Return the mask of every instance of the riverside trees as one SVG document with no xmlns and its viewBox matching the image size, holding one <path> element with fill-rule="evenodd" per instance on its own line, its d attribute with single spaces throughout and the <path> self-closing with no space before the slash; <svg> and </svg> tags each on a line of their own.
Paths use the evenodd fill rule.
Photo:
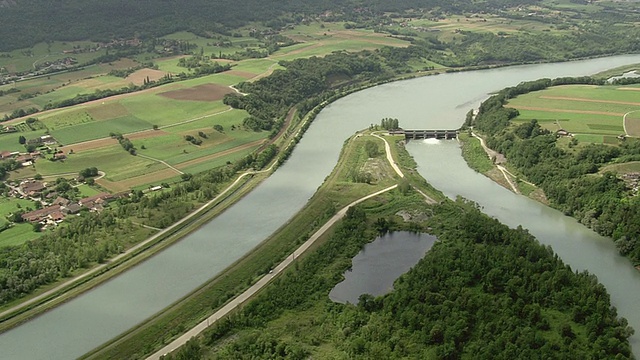
<svg viewBox="0 0 640 360">
<path fill-rule="evenodd" d="M 442 359 L 473 358 L 477 359 L 552 358 L 632 358 L 627 338 L 634 332 L 623 319 L 619 319 L 604 288 L 591 274 L 574 272 L 557 257 L 550 248 L 539 245 L 525 229 L 512 229 L 482 214 L 474 205 L 463 201 L 447 202 L 426 209 L 421 198 L 398 194 L 394 200 L 385 199 L 385 208 L 412 207 L 429 212 L 431 217 L 422 227 L 430 226 L 440 240 L 414 268 L 395 282 L 393 292 L 378 298 L 363 294 L 359 305 L 337 304 L 329 300 L 328 293 L 350 266 L 351 259 L 364 244 L 376 236 L 376 222 L 387 217 L 370 209 L 351 208 L 329 241 L 307 256 L 237 313 L 217 323 L 201 339 L 193 339 L 183 350 L 167 355 L 167 359 L 194 358 L 245 358 L 260 359 L 277 358 L 300 359 L 332 356 L 359 359 L 437 358 Z M 389 221 L 391 226 L 398 230 L 399 222 Z"/>
</svg>

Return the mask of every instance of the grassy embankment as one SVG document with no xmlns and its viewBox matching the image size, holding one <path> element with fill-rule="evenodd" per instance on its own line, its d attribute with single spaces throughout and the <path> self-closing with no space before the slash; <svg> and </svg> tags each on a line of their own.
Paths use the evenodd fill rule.
<svg viewBox="0 0 640 360">
<path fill-rule="evenodd" d="M 353 138 L 346 143 L 337 166 L 318 191 L 299 214 L 257 248 L 217 277 L 166 311 L 162 312 L 148 322 L 115 340 L 102 349 L 98 349 L 88 358 L 118 358 L 149 353 L 200 321 L 210 313 L 212 308 L 219 308 L 227 301 L 254 282 L 305 240 L 340 208 L 358 198 L 386 187 L 398 180 L 384 157 L 382 141 L 373 137 L 364 136 Z M 371 172 L 375 181 L 371 184 L 354 183 L 352 179 L 353 169 Z M 381 151 L 375 158 L 368 158 L 364 148 L 365 141 L 375 141 Z"/>
</svg>

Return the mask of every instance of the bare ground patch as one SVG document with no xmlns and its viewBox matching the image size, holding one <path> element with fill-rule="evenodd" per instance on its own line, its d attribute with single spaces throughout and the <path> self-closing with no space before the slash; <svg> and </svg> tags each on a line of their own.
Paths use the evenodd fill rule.
<svg viewBox="0 0 640 360">
<path fill-rule="evenodd" d="M 640 112 L 636 112 L 632 113 L 624 115 L 624 128 L 628 136 L 636 137 L 640 137 Z"/>
<path fill-rule="evenodd" d="M 113 138 L 104 138 L 100 139 L 92 140 L 60 147 L 60 149 L 68 153 L 71 149 L 75 153 L 106 147 L 107 147 L 119 144 L 117 140 Z"/>
<path fill-rule="evenodd" d="M 147 131 L 142 131 L 126 135 L 128 139 L 134 140 L 143 139 L 161 136 L 167 135 L 171 135 L 170 134 L 162 130 L 145 130 Z"/>
<path fill-rule="evenodd" d="M 147 69 L 146 68 L 138 70 L 126 77 L 125 81 L 134 83 L 136 85 L 142 85 L 147 78 L 152 81 L 156 81 L 160 79 L 166 75 L 166 72 L 160 71 L 161 70 Z"/>
<path fill-rule="evenodd" d="M 223 99 L 224 95 L 234 92 L 230 87 L 215 84 L 205 84 L 189 88 L 164 92 L 159 94 L 160 95 L 171 99 L 178 100 L 203 101 L 214 101 Z"/>
</svg>

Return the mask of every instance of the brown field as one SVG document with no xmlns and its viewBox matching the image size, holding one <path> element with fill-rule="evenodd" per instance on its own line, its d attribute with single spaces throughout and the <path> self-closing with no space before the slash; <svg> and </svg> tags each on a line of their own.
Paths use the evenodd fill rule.
<svg viewBox="0 0 640 360">
<path fill-rule="evenodd" d="M 146 131 L 142 131 L 126 135 L 129 139 L 133 140 L 150 138 L 155 137 L 167 135 L 169 135 L 170 134 L 166 132 L 161 130 L 144 130 Z"/>
<path fill-rule="evenodd" d="M 97 139 L 69 145 L 65 145 L 59 148 L 65 152 L 69 152 L 69 150 L 73 150 L 75 154 L 76 153 L 115 145 L 119 144 L 117 140 L 113 138 L 103 138 L 101 139 Z"/>
<path fill-rule="evenodd" d="M 628 136 L 636 137 L 640 137 L 640 111 L 636 112 L 629 113 L 624 116 L 624 128 Z"/>
<path fill-rule="evenodd" d="M 102 104 L 98 106 L 88 107 L 87 111 L 94 119 L 99 121 L 104 120 L 112 119 L 129 115 L 129 111 L 119 102 L 107 102 L 109 103 Z"/>
<path fill-rule="evenodd" d="M 204 84 L 195 87 L 184 89 L 169 91 L 158 94 L 171 99 L 178 100 L 203 101 L 214 101 L 223 99 L 226 94 L 234 92 L 230 87 L 215 84 Z"/>
<path fill-rule="evenodd" d="M 561 109 L 547 108 L 541 107 L 519 106 L 513 106 L 505 105 L 505 107 L 511 107 L 523 110 L 541 111 L 550 112 L 572 113 L 585 114 L 605 115 L 620 116 L 625 116 L 621 113 L 616 113 L 600 111 L 587 111 L 583 110 Z"/>
<path fill-rule="evenodd" d="M 147 77 L 152 81 L 156 81 L 160 79 L 166 75 L 166 73 L 162 71 L 158 70 L 150 69 L 143 69 L 136 71 L 128 76 L 125 80 L 132 83 L 136 85 L 142 85 Z"/>
<path fill-rule="evenodd" d="M 618 88 L 615 90 L 635 91 L 640 91 L 640 88 L 628 87 L 624 87 L 622 88 Z"/>
<path fill-rule="evenodd" d="M 256 76 L 256 74 L 248 72 L 236 70 L 230 70 L 225 72 L 225 74 L 227 74 L 242 77 L 248 79 L 250 79 Z"/>
<path fill-rule="evenodd" d="M 566 97 L 558 96 L 541 96 L 538 98 L 547 99 L 560 100 L 571 101 L 584 102 L 603 103 L 612 104 L 631 105 L 640 106 L 640 102 L 628 102 L 624 101 L 606 100 L 602 100 L 583 98 Z"/>
</svg>

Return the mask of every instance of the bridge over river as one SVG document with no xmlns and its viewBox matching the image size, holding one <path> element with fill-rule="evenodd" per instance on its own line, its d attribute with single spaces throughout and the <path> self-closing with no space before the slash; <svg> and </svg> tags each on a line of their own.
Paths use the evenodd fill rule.
<svg viewBox="0 0 640 360">
<path fill-rule="evenodd" d="M 457 139 L 459 133 L 459 129 L 451 130 L 425 130 L 412 129 L 414 130 L 406 129 L 398 129 L 394 130 L 390 130 L 389 133 L 391 135 L 404 135 L 406 140 L 427 139 L 431 138 L 448 140 L 453 139 Z"/>
</svg>

